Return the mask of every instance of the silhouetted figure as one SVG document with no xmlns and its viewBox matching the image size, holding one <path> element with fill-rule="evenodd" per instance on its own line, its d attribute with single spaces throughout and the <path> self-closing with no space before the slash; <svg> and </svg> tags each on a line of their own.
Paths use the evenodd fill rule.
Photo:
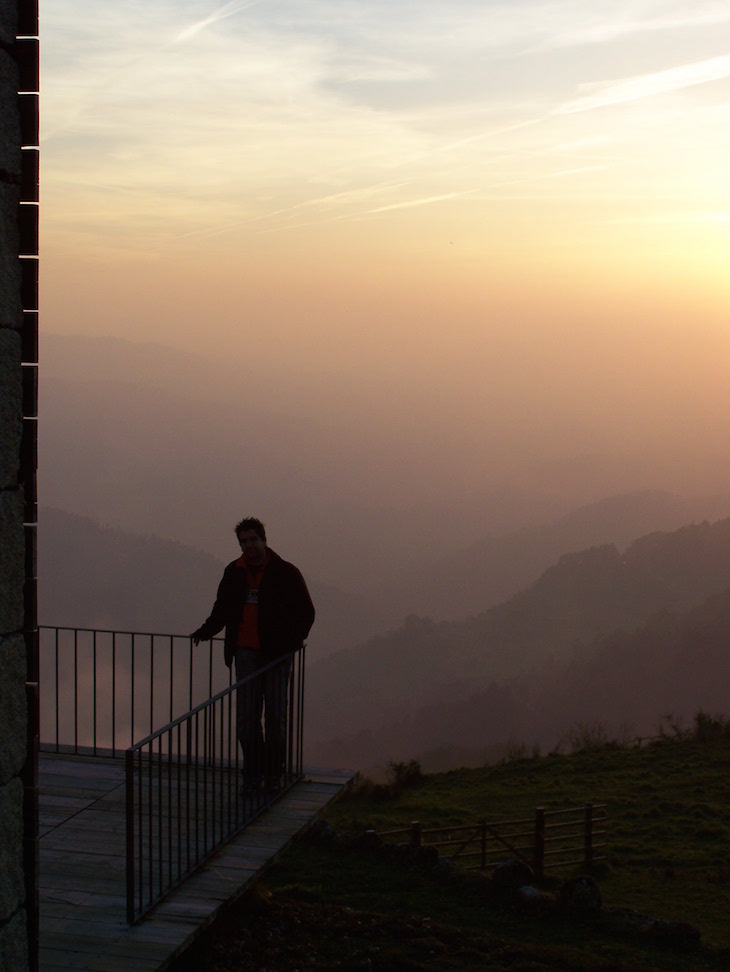
<svg viewBox="0 0 730 972">
<path fill-rule="evenodd" d="M 256 518 L 244 518 L 234 528 L 243 554 L 225 568 L 210 616 L 191 636 L 195 644 L 213 637 L 225 626 L 224 657 L 229 669 L 235 661 L 236 681 L 252 676 L 277 658 L 282 660 L 257 678 L 251 678 L 237 690 L 237 735 L 243 752 L 244 768 L 244 784 L 247 792 L 256 792 L 264 779 L 271 788 L 278 788 L 285 768 L 286 747 L 287 693 L 292 653 L 301 648 L 314 621 L 315 611 L 305 582 L 298 568 L 283 559 L 267 546 L 264 524 Z M 262 710 L 265 714 L 262 728 Z"/>
</svg>

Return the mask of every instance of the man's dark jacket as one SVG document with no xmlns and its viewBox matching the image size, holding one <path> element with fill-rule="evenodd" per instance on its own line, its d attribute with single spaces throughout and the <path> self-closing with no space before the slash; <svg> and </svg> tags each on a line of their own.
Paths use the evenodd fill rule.
<svg viewBox="0 0 730 972">
<path fill-rule="evenodd" d="M 314 621 L 315 611 L 304 578 L 298 569 L 269 549 L 269 558 L 259 586 L 258 627 L 262 658 L 267 660 L 298 650 L 302 645 Z M 248 589 L 246 568 L 242 557 L 225 567 L 211 615 L 193 635 L 201 640 L 207 640 L 213 637 L 225 626 L 224 652 L 226 664 L 230 667 L 234 657 L 239 627 Z"/>
</svg>

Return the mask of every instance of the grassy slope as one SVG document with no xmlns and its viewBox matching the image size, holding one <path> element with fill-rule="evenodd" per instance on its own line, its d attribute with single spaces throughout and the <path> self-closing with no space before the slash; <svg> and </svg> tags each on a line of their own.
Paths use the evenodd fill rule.
<svg viewBox="0 0 730 972">
<path fill-rule="evenodd" d="M 474 876 L 449 877 L 332 845 L 300 843 L 269 874 L 256 895 L 245 898 L 214 926 L 212 933 L 187 961 L 200 970 L 373 968 L 378 969 L 511 969 L 692 970 L 730 968 L 730 823 L 726 817 L 730 798 L 730 739 L 724 736 L 703 742 L 694 737 L 638 749 L 609 748 L 566 756 L 554 755 L 415 779 L 391 793 L 365 787 L 340 801 L 328 813 L 328 822 L 338 833 L 401 827 L 418 818 L 426 827 L 531 814 L 538 804 L 550 809 L 596 801 L 609 804 L 609 859 L 598 874 L 604 906 L 629 907 L 665 920 L 689 922 L 702 932 L 702 946 L 681 950 L 654 945 L 644 935 L 607 926 L 529 916 L 495 904 L 485 893 L 484 881 Z"/>
</svg>

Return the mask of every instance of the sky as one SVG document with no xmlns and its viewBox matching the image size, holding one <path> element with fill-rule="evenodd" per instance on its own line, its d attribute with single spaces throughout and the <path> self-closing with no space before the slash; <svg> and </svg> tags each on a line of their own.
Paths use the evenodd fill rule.
<svg viewBox="0 0 730 972">
<path fill-rule="evenodd" d="M 240 382 L 230 394 L 291 414 L 305 412 L 322 433 L 313 448 L 319 467 L 343 465 L 343 440 L 359 455 L 349 485 L 400 502 L 453 485 L 476 492 L 491 478 L 596 452 L 645 462 L 636 484 L 695 490 L 730 489 L 725 454 L 730 412 L 726 369 L 730 344 L 730 7 L 725 0 L 579 0 L 366 0 L 230 0 L 42 0 L 41 311 L 45 331 L 156 342 L 232 364 Z"/>
</svg>

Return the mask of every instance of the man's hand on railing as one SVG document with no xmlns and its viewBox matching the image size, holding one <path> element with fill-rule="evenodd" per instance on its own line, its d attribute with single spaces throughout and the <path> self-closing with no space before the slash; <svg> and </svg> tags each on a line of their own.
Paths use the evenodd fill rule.
<svg viewBox="0 0 730 972">
<path fill-rule="evenodd" d="M 197 629 L 189 636 L 192 640 L 194 645 L 196 646 L 200 643 L 201 639 L 200 633 L 201 629 Z"/>
</svg>

